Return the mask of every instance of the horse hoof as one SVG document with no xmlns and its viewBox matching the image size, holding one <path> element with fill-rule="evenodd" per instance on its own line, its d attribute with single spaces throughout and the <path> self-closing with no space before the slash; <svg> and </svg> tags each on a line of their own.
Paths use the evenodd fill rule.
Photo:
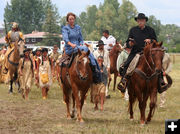
<svg viewBox="0 0 180 134">
<path fill-rule="evenodd" d="M 43 99 L 44 100 L 46 100 L 48 98 L 44 96 Z"/>
<path fill-rule="evenodd" d="M 84 124 L 84 120 L 82 119 L 78 122 L 80 122 L 80 124 Z"/>
<path fill-rule="evenodd" d="M 151 121 L 151 119 L 147 118 L 146 121 L 147 123 Z"/>
<path fill-rule="evenodd" d="M 133 121 L 135 119 L 131 118 L 130 117 L 130 121 Z"/>
<path fill-rule="evenodd" d="M 9 94 L 13 94 L 13 92 L 11 91 L 9 91 Z"/>
<path fill-rule="evenodd" d="M 71 118 L 74 118 L 75 116 L 76 115 L 71 115 Z"/>
<path fill-rule="evenodd" d="M 68 115 L 67 120 L 71 120 L 71 116 L 69 116 Z"/>
<path fill-rule="evenodd" d="M 145 121 L 141 121 L 140 123 L 142 127 L 143 126 L 145 125 Z"/>
</svg>

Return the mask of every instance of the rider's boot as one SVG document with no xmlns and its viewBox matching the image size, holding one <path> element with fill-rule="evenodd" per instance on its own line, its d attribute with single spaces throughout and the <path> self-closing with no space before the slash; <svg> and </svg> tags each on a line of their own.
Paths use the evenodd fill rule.
<svg viewBox="0 0 180 134">
<path fill-rule="evenodd" d="M 121 81 L 120 82 L 117 87 L 122 93 L 125 93 L 127 80 L 126 77 L 122 77 Z"/>
<path fill-rule="evenodd" d="M 164 82 L 163 75 L 160 75 L 159 78 L 159 85 L 160 83 L 158 90 L 158 91 L 160 94 L 167 90 L 168 88 L 168 84 Z"/>
</svg>

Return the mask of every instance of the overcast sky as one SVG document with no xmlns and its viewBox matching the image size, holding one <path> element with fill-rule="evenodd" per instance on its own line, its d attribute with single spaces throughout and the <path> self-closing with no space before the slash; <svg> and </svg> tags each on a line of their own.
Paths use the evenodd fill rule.
<svg viewBox="0 0 180 134">
<path fill-rule="evenodd" d="M 180 19 L 179 15 L 180 11 L 180 0 L 130 0 L 136 7 L 138 11 L 138 12 L 142 12 L 146 14 L 147 16 L 152 15 L 154 15 L 157 19 L 161 20 L 161 23 L 164 24 L 175 24 L 179 26 L 180 26 Z M 85 11 L 88 5 L 95 5 L 99 6 L 100 2 L 103 3 L 104 0 L 52 0 L 53 3 L 57 6 L 59 10 L 59 14 L 62 16 L 66 15 L 69 12 L 73 12 L 78 15 L 79 14 L 83 11 Z M 3 19 L 4 9 L 6 5 L 7 1 L 9 2 L 10 0 L 0 0 L 0 27 L 2 27 Z M 122 0 L 119 0 L 120 4 L 122 3 Z"/>
</svg>

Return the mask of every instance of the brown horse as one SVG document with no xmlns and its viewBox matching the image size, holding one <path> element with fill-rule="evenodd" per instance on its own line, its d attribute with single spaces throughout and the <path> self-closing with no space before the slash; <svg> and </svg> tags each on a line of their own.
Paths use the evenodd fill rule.
<svg viewBox="0 0 180 134">
<path fill-rule="evenodd" d="M 117 61 L 118 56 L 119 54 L 122 50 L 121 42 L 119 43 L 117 42 L 109 53 L 110 63 L 110 74 L 114 74 L 114 82 L 113 91 L 115 91 L 116 81 L 118 75 L 118 71 L 116 67 Z M 108 86 L 108 90 L 111 82 L 111 79 L 109 79 Z"/>
<path fill-rule="evenodd" d="M 82 122 L 83 122 L 83 120 L 81 114 L 84 101 L 86 94 L 92 83 L 92 73 L 90 65 L 90 61 L 88 57 L 88 56 L 90 53 L 90 51 L 86 52 L 78 50 L 78 54 L 74 59 L 70 68 L 66 67 L 59 67 L 58 72 L 61 77 L 61 85 L 63 89 L 64 100 L 66 104 L 67 108 L 67 119 L 72 118 L 74 117 L 75 109 L 75 104 L 76 102 L 77 114 L 77 121 Z M 73 104 L 73 107 L 72 114 L 70 114 L 70 100 L 72 94 Z M 72 90 L 72 93 L 71 92 Z"/>
<path fill-rule="evenodd" d="M 21 41 L 16 41 L 14 44 L 14 49 L 12 49 L 10 53 L 9 52 L 7 59 L 8 57 L 8 71 L 10 79 L 10 84 L 9 93 L 13 93 L 13 82 L 17 80 L 18 76 L 18 73 L 17 73 L 20 57 L 20 52 L 22 55 L 23 51 L 24 43 L 21 39 Z M 18 84 L 19 86 L 19 81 Z M 19 88 L 18 89 L 19 91 Z"/>
<path fill-rule="evenodd" d="M 136 99 L 138 99 L 139 103 L 139 107 L 141 116 L 140 121 L 140 122 L 143 126 L 147 120 L 147 122 L 151 121 L 151 119 L 154 113 L 157 99 L 157 91 L 159 84 L 159 75 L 162 69 L 162 60 L 164 55 L 164 51 L 162 48 L 162 42 L 160 43 L 153 41 L 153 43 L 150 43 L 145 46 L 143 53 L 140 58 L 136 68 L 134 72 L 130 78 L 128 82 L 128 87 L 127 85 L 129 97 L 129 105 L 130 119 L 133 119 L 133 105 Z M 146 104 L 149 97 L 150 97 L 150 106 L 149 104 L 150 110 L 147 118 L 145 121 L 145 114 Z"/>
</svg>

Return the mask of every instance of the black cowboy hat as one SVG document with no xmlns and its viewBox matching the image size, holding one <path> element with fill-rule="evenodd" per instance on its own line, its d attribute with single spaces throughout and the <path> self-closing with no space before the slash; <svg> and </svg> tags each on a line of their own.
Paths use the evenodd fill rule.
<svg viewBox="0 0 180 134">
<path fill-rule="evenodd" d="M 32 49 L 28 48 L 24 50 L 23 53 L 28 52 L 32 51 L 30 50 Z"/>
<path fill-rule="evenodd" d="M 101 40 L 99 40 L 98 43 L 99 44 L 95 46 L 98 47 L 101 45 L 105 45 L 103 41 Z"/>
<path fill-rule="evenodd" d="M 43 53 L 44 52 L 48 52 L 48 48 L 44 48 L 40 51 Z"/>
<path fill-rule="evenodd" d="M 137 17 L 135 17 L 135 21 L 137 21 L 137 19 L 146 19 L 146 21 L 148 21 L 148 17 L 144 16 L 146 15 L 142 13 L 139 13 Z"/>
</svg>

